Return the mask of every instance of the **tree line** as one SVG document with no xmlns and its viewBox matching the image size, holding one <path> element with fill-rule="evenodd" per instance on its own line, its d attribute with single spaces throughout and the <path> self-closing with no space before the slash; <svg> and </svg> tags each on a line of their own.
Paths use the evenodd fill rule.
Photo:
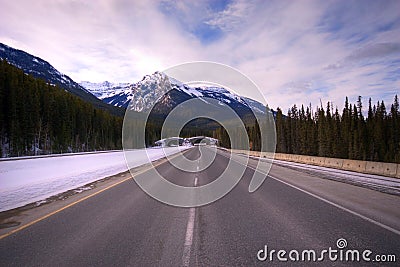
<svg viewBox="0 0 400 267">
<path fill-rule="evenodd" d="M 116 149 L 121 149 L 121 138 L 122 118 L 111 115 L 106 111 L 95 108 L 90 104 L 56 86 L 48 84 L 44 80 L 38 79 L 26 74 L 22 70 L 1 59 L 0 64 L 0 153 L 2 157 L 60 153 Z"/>
<path fill-rule="evenodd" d="M 300 108 L 295 105 L 287 111 L 287 115 L 283 115 L 282 110 L 278 108 L 276 115 L 276 123 L 277 141 L 276 152 L 294 154 L 351 159 L 400 163 L 400 117 L 398 96 L 396 94 L 388 112 L 387 110 L 384 101 L 378 101 L 375 105 L 369 98 L 368 106 L 368 110 L 365 117 L 361 95 L 355 104 L 351 104 L 346 97 L 343 111 L 340 114 L 338 108 L 333 109 L 332 103 L 327 103 L 326 108 L 321 106 L 317 108 L 316 112 L 313 112 L 311 106 L 304 108 L 303 104 Z"/>
<path fill-rule="evenodd" d="M 304 108 L 303 104 L 299 109 L 296 104 L 288 110 L 287 114 L 283 114 L 282 110 L 278 108 L 275 116 L 276 134 L 276 152 L 283 153 L 350 159 L 373 161 L 400 163 L 400 116 L 398 96 L 396 94 L 388 112 L 384 101 L 379 101 L 375 104 L 369 99 L 367 112 L 365 117 L 361 95 L 355 104 L 350 104 L 346 96 L 343 112 L 340 113 L 337 107 L 333 109 L 333 104 L 328 102 L 325 108 L 321 104 L 314 113 L 311 105 Z M 250 146 L 250 150 L 261 151 L 261 137 L 258 124 L 246 125 Z M 230 138 L 226 131 L 221 127 L 214 131 L 213 137 L 220 139 L 220 145 L 230 149 Z"/>
<path fill-rule="evenodd" d="M 121 149 L 123 118 L 111 115 L 106 111 L 99 109 L 58 87 L 26 74 L 20 69 L 9 64 L 4 60 L 0 60 L 0 153 L 1 157 L 117 149 Z M 314 112 L 311 106 L 297 108 L 296 104 L 284 115 L 279 107 L 275 115 L 276 135 L 276 152 L 316 156 L 354 159 L 400 163 L 400 116 L 398 96 L 396 94 L 388 112 L 383 100 L 373 104 L 369 98 L 368 109 L 365 113 L 361 95 L 355 104 L 350 104 L 346 96 L 344 108 L 341 112 L 328 101 L 326 107 L 320 106 Z M 190 125 L 182 130 L 181 135 L 187 137 L 198 135 L 212 136 L 219 139 L 221 146 L 230 148 L 230 139 L 223 126 L 212 129 Z M 155 120 L 146 125 L 146 146 L 152 146 L 160 137 L 162 123 Z M 246 128 L 251 150 L 261 150 L 261 135 L 257 124 L 247 124 Z"/>
</svg>

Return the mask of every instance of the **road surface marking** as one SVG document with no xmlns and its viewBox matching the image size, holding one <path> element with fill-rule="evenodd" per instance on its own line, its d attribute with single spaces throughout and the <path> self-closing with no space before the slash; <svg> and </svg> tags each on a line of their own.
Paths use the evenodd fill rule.
<svg viewBox="0 0 400 267">
<path fill-rule="evenodd" d="M 261 172 L 255 168 L 251 166 L 242 164 L 242 163 L 235 160 L 231 159 L 226 156 L 222 154 L 219 154 L 230 160 L 232 160 L 240 164 L 253 170 L 266 175 L 271 178 L 275 180 L 291 187 L 309 195 L 322 201 L 326 203 L 336 207 L 342 210 L 350 213 L 369 222 L 381 227 L 394 233 L 398 235 L 400 235 L 400 230 L 395 229 L 387 225 L 370 218 L 359 213 L 351 210 L 339 204 L 333 202 L 322 197 L 307 191 L 294 185 L 284 181 L 276 177 L 271 176 Z"/>
<path fill-rule="evenodd" d="M 141 171 L 140 171 L 134 175 L 124 179 L 123 180 L 111 185 L 96 192 L 71 203 L 59 209 L 49 213 L 39 218 L 11 231 L 7 233 L 0 236 L 0 240 L 6 237 L 18 232 L 43 220 L 64 210 L 77 204 L 94 196 L 114 187 L 129 180 L 134 178 L 136 176 L 146 172 L 160 165 L 165 163 L 181 154 L 179 151 L 177 154 L 169 158 L 167 158 L 167 161 L 163 161 L 155 164 L 153 164 L 147 168 Z"/>
<path fill-rule="evenodd" d="M 189 211 L 189 219 L 187 224 L 185 240 L 184 247 L 183 256 L 182 258 L 183 266 L 189 266 L 190 260 L 190 254 L 193 241 L 194 226 L 195 212 L 195 208 L 190 208 Z"/>
<path fill-rule="evenodd" d="M 20 231 L 34 224 L 62 211 L 81 202 L 90 198 L 109 189 L 118 185 L 130 179 L 132 179 L 132 177 L 128 177 L 123 180 L 118 182 L 92 194 L 80 199 L 65 206 L 59 209 L 45 215 L 20 227 L 0 236 L 0 240 L 10 235 Z"/>
<path fill-rule="evenodd" d="M 287 182 L 283 181 L 278 178 L 268 175 L 271 178 L 277 181 L 287 185 L 300 191 L 318 199 L 322 201 L 338 208 L 344 211 L 348 212 L 365 220 L 383 228 L 392 232 L 398 235 L 400 235 L 400 231 L 389 226 L 374 220 L 361 214 L 351 210 L 339 204 L 333 202 L 324 198 L 300 188 Z"/>
<path fill-rule="evenodd" d="M 191 249 L 193 241 L 194 228 L 195 212 L 195 208 L 193 207 L 189 209 L 189 217 L 187 225 L 185 239 L 183 255 L 182 260 L 183 266 L 189 266 Z M 198 183 L 198 175 L 196 172 L 194 182 L 194 186 L 196 187 Z M 197 171 L 199 168 L 199 166 L 197 166 Z"/>
</svg>

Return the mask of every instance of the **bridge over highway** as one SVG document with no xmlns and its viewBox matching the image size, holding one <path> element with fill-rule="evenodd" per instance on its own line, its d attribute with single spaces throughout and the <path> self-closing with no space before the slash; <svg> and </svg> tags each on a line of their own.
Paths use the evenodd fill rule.
<svg viewBox="0 0 400 267">
<path fill-rule="evenodd" d="M 158 146 L 165 147 L 172 146 L 193 145 L 203 144 L 206 145 L 214 145 L 218 146 L 219 144 L 219 140 L 211 137 L 203 136 L 196 136 L 194 137 L 187 138 L 177 137 L 171 137 L 162 139 L 155 142 L 155 145 Z"/>
</svg>

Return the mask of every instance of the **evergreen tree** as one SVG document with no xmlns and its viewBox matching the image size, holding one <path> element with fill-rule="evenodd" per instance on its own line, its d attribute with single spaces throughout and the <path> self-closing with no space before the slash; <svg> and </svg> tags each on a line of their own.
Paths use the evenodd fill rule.
<svg viewBox="0 0 400 267">
<path fill-rule="evenodd" d="M 277 152 L 343 158 L 362 160 L 368 160 L 400 163 L 400 110 L 398 96 L 396 95 L 390 109 L 389 115 L 387 114 L 386 107 L 383 101 L 378 101 L 376 105 L 372 105 L 372 100 L 369 98 L 367 117 L 365 118 L 363 112 L 362 96 L 359 96 L 356 103 L 352 105 L 346 96 L 342 114 L 341 115 L 336 107 L 334 113 L 332 104 L 328 102 L 325 110 L 322 106 L 318 108 L 313 117 L 311 106 L 305 110 L 302 105 L 299 111 L 296 105 L 289 109 L 286 117 L 278 107 L 276 115 Z"/>
<path fill-rule="evenodd" d="M 278 107 L 276 114 L 276 124 L 275 122 L 276 128 L 277 140 L 276 151 L 279 153 L 285 153 L 287 152 L 286 147 L 286 142 L 285 137 L 286 139 L 285 129 L 284 120 L 282 112 L 283 111 L 279 108 Z"/>
<path fill-rule="evenodd" d="M 56 86 L 48 84 L 44 81 L 25 74 L 19 69 L 9 64 L 4 60 L 0 60 L 0 102 L 1 106 L 0 123 L 1 156 L 14 156 L 69 152 L 112 149 L 121 148 L 121 140 L 122 118 L 112 116 L 108 112 L 94 108 L 91 104 L 87 103 L 75 96 Z"/>
</svg>

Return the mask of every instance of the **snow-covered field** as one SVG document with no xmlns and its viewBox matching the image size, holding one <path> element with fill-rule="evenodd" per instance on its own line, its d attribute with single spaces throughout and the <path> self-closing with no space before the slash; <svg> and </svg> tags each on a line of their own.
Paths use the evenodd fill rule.
<svg viewBox="0 0 400 267">
<path fill-rule="evenodd" d="M 92 153 L 73 155 L 64 155 L 52 157 L 37 157 L 14 160 L 8 160 L 0 161 L 0 211 L 3 211 L 23 206 L 30 203 L 43 200 L 49 197 L 84 185 L 121 172 L 127 171 L 127 166 L 123 151 L 118 152 L 100 153 Z M 165 154 L 170 155 L 178 152 L 178 147 L 173 147 L 164 149 L 156 148 L 146 149 L 148 157 L 143 157 L 143 150 L 133 150 L 129 152 L 130 167 L 134 167 L 142 165 L 148 162 L 163 158 Z M 179 147 L 180 151 L 186 147 Z"/>
</svg>

